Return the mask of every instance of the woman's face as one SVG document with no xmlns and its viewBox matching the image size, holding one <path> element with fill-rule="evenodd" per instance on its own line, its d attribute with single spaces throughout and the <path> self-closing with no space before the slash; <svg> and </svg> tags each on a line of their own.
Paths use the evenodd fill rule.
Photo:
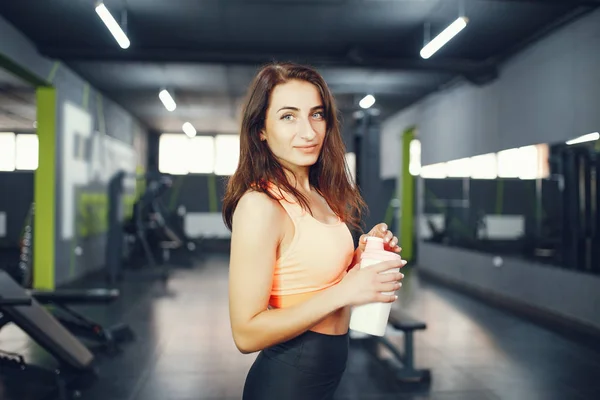
<svg viewBox="0 0 600 400">
<path fill-rule="evenodd" d="M 265 127 L 261 134 L 261 140 L 265 140 L 273 153 L 282 165 L 294 171 L 300 168 L 309 167 L 317 162 L 323 143 L 327 128 L 322 100 L 319 91 L 316 86 L 306 81 L 293 80 L 286 83 L 278 85 L 272 90 L 269 108 L 267 109 Z"/>
</svg>

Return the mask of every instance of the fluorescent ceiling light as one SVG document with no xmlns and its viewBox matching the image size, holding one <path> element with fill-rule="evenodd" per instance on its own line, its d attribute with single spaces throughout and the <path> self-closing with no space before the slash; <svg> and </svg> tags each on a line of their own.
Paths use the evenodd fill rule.
<svg viewBox="0 0 600 400">
<path fill-rule="evenodd" d="M 196 136 L 196 130 L 191 123 L 187 122 L 185 122 L 182 127 L 183 130 L 186 135 L 191 138 L 195 136 Z"/>
<path fill-rule="evenodd" d="M 595 141 L 600 139 L 600 133 L 598 132 L 593 132 L 568 141 L 565 144 L 570 145 L 577 144 L 591 141 Z"/>
<path fill-rule="evenodd" d="M 361 108 L 366 109 L 370 108 L 375 103 L 375 99 L 374 96 L 370 95 L 368 95 L 363 98 L 363 99 L 360 100 L 359 105 Z"/>
<path fill-rule="evenodd" d="M 130 47 L 130 42 L 128 38 L 117 22 L 103 3 L 97 5 L 95 10 L 115 39 L 121 48 L 126 49 Z"/>
<path fill-rule="evenodd" d="M 469 18 L 464 17 L 460 17 L 452 23 L 437 36 L 432 40 L 424 46 L 420 53 L 421 57 L 425 59 L 428 59 L 450 40 L 466 27 Z"/>
<path fill-rule="evenodd" d="M 176 108 L 176 104 L 174 100 L 170 94 L 167 90 L 161 90 L 159 94 L 159 97 L 166 109 L 171 112 L 175 110 Z"/>
</svg>

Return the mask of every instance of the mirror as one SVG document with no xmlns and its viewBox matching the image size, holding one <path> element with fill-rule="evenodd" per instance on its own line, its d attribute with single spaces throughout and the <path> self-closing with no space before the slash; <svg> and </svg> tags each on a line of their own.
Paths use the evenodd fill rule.
<svg viewBox="0 0 600 400">
<path fill-rule="evenodd" d="M 419 237 L 425 241 L 498 255 L 523 258 L 535 262 L 600 275 L 600 134 L 596 132 L 566 142 L 534 145 L 421 167 L 417 174 L 423 179 L 422 188 L 423 213 L 419 222 Z"/>
</svg>

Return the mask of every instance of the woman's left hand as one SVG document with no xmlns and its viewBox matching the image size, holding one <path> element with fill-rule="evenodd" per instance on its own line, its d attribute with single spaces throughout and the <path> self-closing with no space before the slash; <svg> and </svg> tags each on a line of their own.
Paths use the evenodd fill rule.
<svg viewBox="0 0 600 400">
<path fill-rule="evenodd" d="M 397 253 L 401 253 L 401 249 L 398 245 L 398 239 L 388 228 L 387 224 L 383 223 L 379 223 L 372 228 L 368 233 L 360 236 L 358 248 L 361 252 L 365 250 L 366 240 L 367 236 L 373 236 L 381 238 L 384 240 L 384 246 L 385 250 L 392 251 Z"/>
</svg>

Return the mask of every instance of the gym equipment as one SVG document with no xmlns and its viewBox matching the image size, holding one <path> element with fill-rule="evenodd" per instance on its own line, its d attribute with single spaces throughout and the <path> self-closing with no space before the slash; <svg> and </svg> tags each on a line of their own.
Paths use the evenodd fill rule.
<svg viewBox="0 0 600 400">
<path fill-rule="evenodd" d="M 93 321 L 74 311 L 68 306 L 81 305 L 106 305 L 119 299 L 120 293 L 117 289 L 106 289 L 102 288 L 92 289 L 63 289 L 48 291 L 32 290 L 32 283 L 33 270 L 32 255 L 33 219 L 34 207 L 32 203 L 22 239 L 21 253 L 17 276 L 13 272 L 12 277 L 25 289 L 27 294 L 43 305 L 52 306 L 55 318 L 74 334 L 78 336 L 98 343 L 110 352 L 118 351 L 118 343 L 134 340 L 134 333 L 127 325 L 121 324 L 111 327 L 105 327 L 98 323 Z"/>
<path fill-rule="evenodd" d="M 165 283 L 169 278 L 169 264 L 171 252 L 176 250 L 191 251 L 195 249 L 195 245 L 185 238 L 182 226 L 178 227 L 177 224 L 182 224 L 182 215 L 170 213 L 162 203 L 162 196 L 169 191 L 173 184 L 172 179 L 166 175 L 149 173 L 141 177 L 131 175 L 119 170 L 111 179 L 109 186 L 109 231 L 106 249 L 107 271 L 107 278 L 109 282 L 113 283 L 121 279 L 125 265 L 138 268 L 145 266 L 154 269 L 160 267 L 160 277 Z M 146 189 L 134 205 L 131 220 L 125 220 L 123 207 L 124 201 L 124 180 L 135 179 L 146 179 Z"/>
<path fill-rule="evenodd" d="M 128 265 L 139 267 L 139 263 L 135 258 L 141 249 L 146 260 L 144 264 L 153 269 L 157 268 L 157 263 L 149 242 L 149 235 L 151 230 L 158 229 L 157 225 L 164 221 L 160 212 L 154 213 L 155 198 L 163 194 L 171 185 L 170 180 L 165 180 L 161 184 L 148 176 L 146 190 L 133 207 L 133 216 L 128 222 L 125 218 L 123 209 L 124 201 L 124 180 L 133 176 L 122 171 L 118 171 L 112 178 L 109 185 L 109 232 L 106 249 L 107 271 L 107 278 L 110 283 L 114 283 L 122 278 L 125 261 Z M 160 271 L 160 277 L 163 282 L 167 282 L 169 275 L 168 266 L 164 266 Z"/>
<path fill-rule="evenodd" d="M 118 344 L 134 340 L 135 336 L 133 332 L 129 326 L 125 324 L 119 324 L 109 327 L 105 327 L 98 323 L 74 311 L 68 306 L 81 305 L 106 305 L 118 299 L 120 295 L 119 291 L 115 289 L 96 289 L 80 290 L 62 289 L 58 291 L 40 291 L 32 290 L 27 292 L 36 300 L 43 305 L 53 306 L 53 312 L 55 317 L 70 331 L 75 335 L 98 343 L 111 353 L 118 352 Z"/>
<path fill-rule="evenodd" d="M 58 361 L 58 367 L 49 369 L 27 363 L 22 356 L 15 354 L 0 352 L 0 373 L 5 374 L 15 373 L 21 382 L 47 382 L 55 385 L 60 400 L 69 400 L 73 395 L 77 396 L 80 389 L 90 383 L 96 376 L 93 354 L 44 308 L 40 306 L 36 300 L 29 297 L 23 288 L 4 271 L 0 271 L 0 291 L 3 299 L 29 299 L 31 305 L 12 306 L 0 305 L 0 328 L 9 323 L 14 323 L 35 341 Z"/>
<path fill-rule="evenodd" d="M 119 171 L 110 179 L 108 187 L 108 197 L 109 201 L 108 214 L 108 228 L 105 255 L 107 274 L 107 280 L 111 285 L 121 278 L 122 268 L 122 262 L 124 247 L 123 225 L 125 220 L 123 206 L 124 208 L 124 180 L 126 175 L 124 171 Z"/>
<path fill-rule="evenodd" d="M 600 273 L 600 262 L 597 249 L 600 244 L 600 216 L 598 191 L 600 174 L 600 156 L 593 148 L 586 144 L 579 146 L 561 146 L 558 150 L 557 172 L 563 177 L 562 203 L 562 263 L 566 268 L 575 269 L 596 274 Z"/>
<path fill-rule="evenodd" d="M 5 298 L 7 297 L 0 296 L 0 306 L 27 306 L 31 305 L 32 302 L 30 297 L 11 297 Z"/>
<path fill-rule="evenodd" d="M 395 329 L 403 332 L 404 336 L 404 351 L 399 350 L 386 336 L 381 337 L 368 335 L 354 340 L 360 340 L 369 353 L 379 361 L 383 363 L 393 372 L 395 377 L 402 382 L 421 383 L 428 383 L 431 379 L 431 373 L 429 369 L 415 369 L 414 364 L 414 351 L 413 332 L 420 330 L 425 330 L 427 327 L 425 323 L 417 320 L 400 310 L 395 308 L 391 310 L 388 324 Z M 394 357 L 402 366 L 400 367 L 391 363 L 387 360 L 380 357 L 378 353 L 378 345 L 382 345 L 388 349 Z"/>
<path fill-rule="evenodd" d="M 592 228 L 593 234 L 593 241 L 591 248 L 596 250 L 592 252 L 593 255 L 592 264 L 595 268 L 596 273 L 600 274 L 600 252 L 596 249 L 600 249 L 600 153 L 596 152 L 595 155 L 595 173 L 592 175 L 595 182 L 594 198 L 592 200 L 592 205 L 595 215 L 595 223 Z"/>
</svg>

